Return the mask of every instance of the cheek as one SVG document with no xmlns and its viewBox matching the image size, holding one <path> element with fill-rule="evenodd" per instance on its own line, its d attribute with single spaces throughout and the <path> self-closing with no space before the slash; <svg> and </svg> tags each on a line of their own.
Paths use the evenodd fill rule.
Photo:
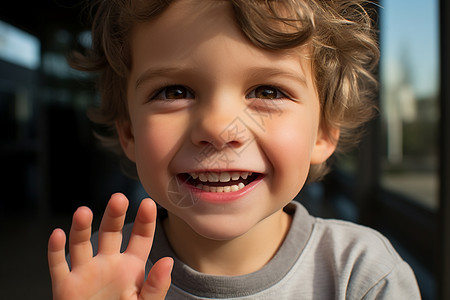
<svg viewBox="0 0 450 300">
<path fill-rule="evenodd" d="M 278 119 L 274 119 L 273 122 L 267 122 L 265 130 L 266 140 L 268 140 L 273 146 L 277 152 L 286 154 L 290 153 L 293 154 L 297 153 L 297 156 L 309 156 L 311 153 L 314 146 L 317 133 L 317 122 L 312 118 L 307 116 L 303 117 L 299 117 L 293 114 L 286 116 L 282 116 Z M 287 160 L 290 158 L 286 157 L 284 158 Z"/>
<path fill-rule="evenodd" d="M 314 125 L 314 121 L 309 118 L 304 119 L 294 118 L 286 118 L 285 122 L 281 119 L 277 122 L 271 122 L 266 128 L 266 133 L 269 138 L 265 139 L 266 148 L 266 154 L 272 165 L 274 170 L 274 183 L 279 186 L 284 185 L 289 182 L 292 184 L 301 183 L 305 180 L 309 171 L 312 150 L 315 142 L 315 137 L 317 132 Z"/>
<path fill-rule="evenodd" d="M 138 123 L 136 128 L 140 128 L 135 133 L 136 163 L 139 177 L 143 185 L 149 194 L 153 194 L 158 187 L 167 186 L 167 182 L 170 178 L 168 167 L 172 158 L 176 152 L 181 139 L 182 133 L 179 126 L 175 126 L 170 122 L 165 122 L 161 119 L 155 118 Z"/>
<path fill-rule="evenodd" d="M 135 133 L 136 152 L 137 158 L 137 164 L 144 162 L 145 163 L 149 163 L 153 162 L 157 163 L 164 159 L 167 154 L 168 149 L 170 149 L 170 140 L 173 135 L 169 135 L 167 131 L 162 128 L 154 127 L 150 125 L 144 125 L 147 127 L 139 127 L 139 132 Z"/>
</svg>

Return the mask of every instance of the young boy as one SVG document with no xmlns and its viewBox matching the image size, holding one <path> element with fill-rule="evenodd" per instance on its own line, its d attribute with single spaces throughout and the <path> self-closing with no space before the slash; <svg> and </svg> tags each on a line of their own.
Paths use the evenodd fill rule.
<svg viewBox="0 0 450 300">
<path fill-rule="evenodd" d="M 273 1 L 229 0 L 203 1 L 197 0 L 155 1 L 98 0 L 94 21 L 92 53 L 74 58 L 75 65 L 82 70 L 98 72 L 102 102 L 92 119 L 109 127 L 111 134 L 103 138 L 106 144 L 122 153 L 135 169 L 146 191 L 162 208 L 156 220 L 156 207 L 151 199 L 142 200 L 134 225 L 123 226 L 128 201 L 122 194 L 114 194 L 107 207 L 97 237 L 90 238 L 92 214 L 85 206 L 75 212 L 69 240 L 71 271 L 65 259 L 65 235 L 59 228 L 53 232 L 49 242 L 49 262 L 54 299 L 257 299 L 420 299 L 414 273 L 383 236 L 373 230 L 346 222 L 312 218 L 298 202 L 291 202 L 307 180 L 317 180 L 326 173 L 326 161 L 334 151 L 354 142 L 354 130 L 371 117 L 373 108 L 367 96 L 373 79 L 369 69 L 376 64 L 378 54 L 368 15 L 358 0 L 287 0 Z"/>
</svg>

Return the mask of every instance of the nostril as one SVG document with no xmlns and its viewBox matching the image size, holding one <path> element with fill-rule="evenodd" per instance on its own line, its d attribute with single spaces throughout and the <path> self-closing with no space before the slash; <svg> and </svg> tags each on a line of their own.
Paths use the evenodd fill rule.
<svg viewBox="0 0 450 300">
<path fill-rule="evenodd" d="M 251 141 L 253 137 L 252 133 L 242 119 L 236 117 L 230 121 L 231 117 L 219 119 L 211 116 L 207 116 L 202 118 L 198 118 L 191 130 L 191 140 L 195 145 L 203 147 L 210 147 L 218 151 L 220 151 L 226 148 L 231 148 L 235 149 L 241 147 Z"/>
<path fill-rule="evenodd" d="M 200 146 L 204 147 L 202 148 L 205 149 L 209 149 L 212 151 L 218 151 L 224 148 L 224 142 L 220 140 L 216 141 L 200 141 Z"/>
<path fill-rule="evenodd" d="M 234 140 L 232 141 L 230 141 L 225 144 L 225 146 L 231 147 L 234 148 L 238 147 L 242 144 L 238 141 Z"/>
</svg>

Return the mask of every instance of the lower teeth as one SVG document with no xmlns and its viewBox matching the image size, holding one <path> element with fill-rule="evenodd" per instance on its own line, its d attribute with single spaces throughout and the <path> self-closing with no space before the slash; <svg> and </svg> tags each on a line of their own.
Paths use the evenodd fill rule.
<svg viewBox="0 0 450 300">
<path fill-rule="evenodd" d="M 246 186 L 242 183 L 237 184 L 239 185 L 223 186 L 211 186 L 200 184 L 199 184 L 196 186 L 197 188 L 206 192 L 232 192 L 237 191 L 245 187 Z"/>
</svg>

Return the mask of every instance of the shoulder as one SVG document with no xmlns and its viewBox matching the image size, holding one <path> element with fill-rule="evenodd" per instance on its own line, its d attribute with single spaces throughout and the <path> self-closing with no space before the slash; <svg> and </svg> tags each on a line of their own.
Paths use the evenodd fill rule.
<svg viewBox="0 0 450 300">
<path fill-rule="evenodd" d="M 392 245 L 387 238 L 377 231 L 371 228 L 350 222 L 339 220 L 328 220 L 317 218 L 315 218 L 313 233 L 315 238 L 319 238 L 321 243 L 328 244 L 334 250 L 344 252 L 341 254 L 364 253 L 367 255 L 374 255 L 388 259 L 389 263 L 394 263 L 402 260 Z"/>
<path fill-rule="evenodd" d="M 352 268 L 352 272 L 358 271 L 367 272 L 365 275 L 380 277 L 386 276 L 390 272 L 399 264 L 403 263 L 402 259 L 388 240 L 388 239 L 378 232 L 370 228 L 349 222 L 337 220 L 327 220 L 316 218 L 310 242 L 310 246 L 318 250 L 319 255 L 323 255 L 333 260 L 337 268 L 342 269 Z"/>
<path fill-rule="evenodd" d="M 307 222 L 311 228 L 308 237 L 308 243 L 307 248 L 314 248 L 314 251 L 318 249 L 317 255 L 330 255 L 348 259 L 368 259 L 371 257 L 384 258 L 390 266 L 402 260 L 387 238 L 377 231 L 371 228 L 361 225 L 346 221 L 333 219 L 324 219 L 311 216 L 301 204 L 296 202 L 292 202 L 284 209 L 290 214 L 294 216 L 294 219 L 291 230 L 296 230 L 299 226 L 298 221 L 300 218 L 302 224 Z"/>
<path fill-rule="evenodd" d="M 344 285 L 346 297 L 372 299 L 372 295 L 376 298 L 385 293 L 390 297 L 397 294 L 410 294 L 412 299 L 419 299 L 420 295 L 418 291 L 417 283 L 413 272 L 409 265 L 403 260 L 386 237 L 377 231 L 361 225 L 339 220 L 327 220 L 315 218 L 314 226 L 308 246 L 309 255 L 315 255 L 315 261 L 319 261 L 323 271 L 334 272 L 334 281 L 339 285 Z"/>
<path fill-rule="evenodd" d="M 294 216 L 291 231 L 298 231 L 298 227 L 304 228 L 309 227 L 307 238 L 308 239 L 305 251 L 318 256 L 332 257 L 346 263 L 350 261 L 371 261 L 371 259 L 378 261 L 383 258 L 387 269 L 403 260 L 398 254 L 387 238 L 377 231 L 371 228 L 361 225 L 346 221 L 333 219 L 324 219 L 311 216 L 300 203 L 292 202 L 284 209 L 290 214 Z M 307 227 L 305 223 L 309 224 Z"/>
</svg>

